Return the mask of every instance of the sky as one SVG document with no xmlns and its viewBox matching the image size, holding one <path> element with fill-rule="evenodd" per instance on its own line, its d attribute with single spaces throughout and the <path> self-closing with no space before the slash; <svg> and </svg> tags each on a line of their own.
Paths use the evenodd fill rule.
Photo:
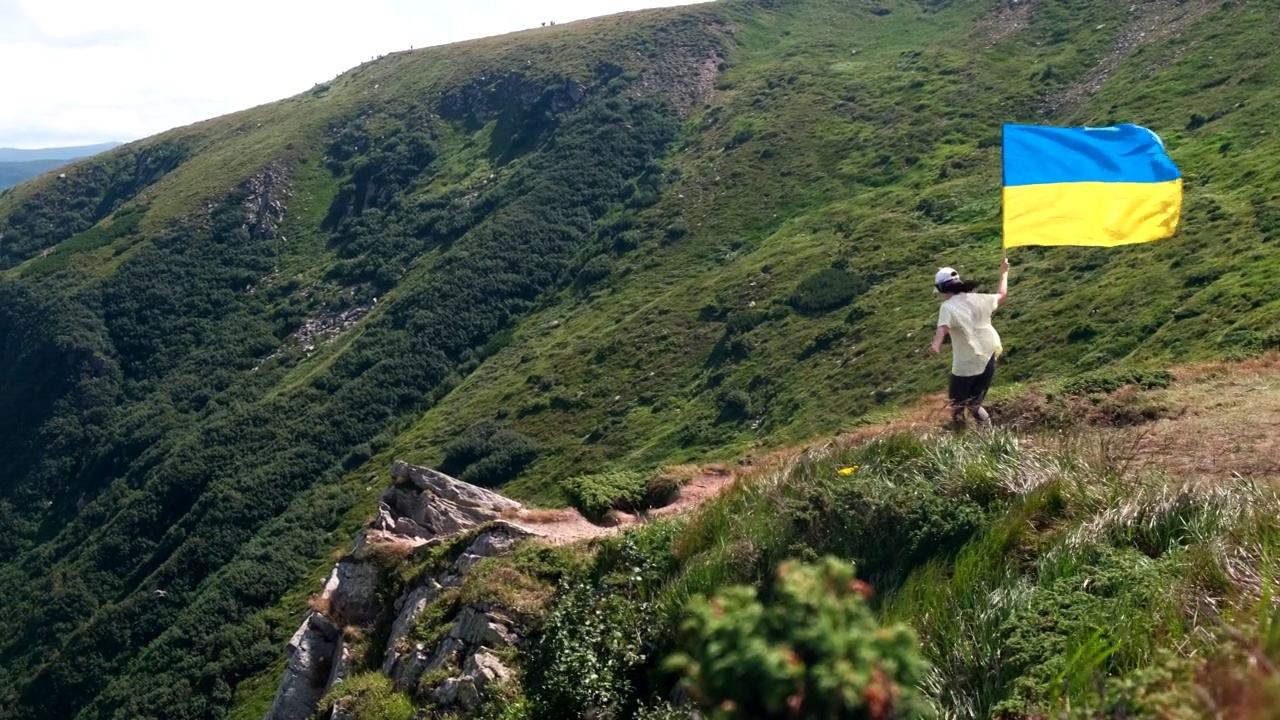
<svg viewBox="0 0 1280 720">
<path fill-rule="evenodd" d="M 687 4 L 693 0 L 365 0 L 104 0 L 0 0 L 0 117 L 0 147 L 35 148 L 133 140 L 179 126 L 294 95 L 378 55 L 537 27 L 550 20 L 559 23 L 642 8 Z"/>
</svg>

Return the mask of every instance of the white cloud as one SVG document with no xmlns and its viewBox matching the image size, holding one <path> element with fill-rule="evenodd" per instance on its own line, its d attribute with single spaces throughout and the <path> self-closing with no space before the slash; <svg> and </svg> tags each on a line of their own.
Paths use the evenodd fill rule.
<svg viewBox="0 0 1280 720">
<path fill-rule="evenodd" d="M 641 8 L 685 4 L 691 0 L 435 0 L 367 0 L 358 4 L 343 0 L 227 0 L 199 4 L 169 0 L 0 0 L 0 105 L 0 147 L 34 147 L 137 139 L 177 126 L 293 95 L 379 54 L 532 28 L 548 21 L 564 22 Z"/>
</svg>

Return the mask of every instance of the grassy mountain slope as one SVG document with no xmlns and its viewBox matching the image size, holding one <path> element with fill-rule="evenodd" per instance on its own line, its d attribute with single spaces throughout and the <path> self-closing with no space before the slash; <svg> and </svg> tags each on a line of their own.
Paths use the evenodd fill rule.
<svg viewBox="0 0 1280 720">
<path fill-rule="evenodd" d="M 940 387 L 946 370 L 923 356 L 935 313 L 927 272 L 950 263 L 979 278 L 994 278 L 999 252 L 999 123 L 1005 121 L 1072 123 L 1141 122 L 1161 131 L 1187 176 L 1188 201 L 1182 233 L 1167 243 L 1113 250 L 1027 249 L 1013 252 L 1015 298 L 1001 324 L 1008 352 L 1004 378 L 1054 377 L 1119 362 L 1142 363 L 1253 350 L 1276 343 L 1277 295 L 1261 278 L 1272 263 L 1274 165 L 1264 149 L 1273 55 L 1224 38 L 1239 32 L 1271 32 L 1273 21 L 1244 8 L 1142 3 L 1133 13 L 1089 3 L 995 10 L 972 4 L 935 11 L 907 6 L 871 18 L 851 16 L 848 6 L 803 3 L 744 26 L 740 47 L 711 106 L 691 120 L 697 129 L 673 160 L 682 177 L 640 233 L 653 239 L 613 261 L 610 274 L 587 291 L 569 292 L 517 332 L 512 347 L 485 364 L 402 440 L 414 459 L 436 463 L 458 425 L 509 411 L 513 427 L 553 442 L 520 488 L 541 498 L 546 477 L 617 459 L 631 464 L 698 456 L 709 445 L 740 445 L 755 438 L 794 439 L 833 431 L 880 404 Z M 829 267 L 845 271 L 849 302 L 819 313 L 794 310 L 800 284 Z M 1134 44 L 1133 34 L 1152 27 L 1145 42 Z M 1096 95 L 1083 92 L 1106 78 Z"/>
<path fill-rule="evenodd" d="M 301 587 L 371 508 L 376 476 L 392 456 L 425 462 L 530 499 L 561 502 L 560 479 L 607 465 L 644 467 L 832 432 L 879 407 L 940 387 L 946 368 L 922 355 L 935 311 L 927 274 L 945 262 L 979 278 L 999 260 L 998 128 L 1001 121 L 1138 122 L 1160 130 L 1188 179 L 1188 205 L 1178 238 L 1115 251 L 1027 250 L 1014 253 L 1014 298 L 1001 326 L 1009 353 L 1003 378 L 1059 377 L 1104 366 L 1252 352 L 1276 344 L 1274 154 L 1268 122 L 1276 106 L 1275 14 L 1264 4 L 1044 2 L 856 3 L 829 0 L 725 2 L 634 14 L 379 58 L 299 96 L 140 141 L 0 194 L 0 406 L 15 409 L 0 418 L 0 585 L 15 590 L 0 614 L 0 717 L 223 717 L 236 685 L 274 663 L 298 605 L 276 601 Z"/>
<path fill-rule="evenodd" d="M 1280 419 L 1280 393 L 1271 387 L 1278 355 L 1240 364 L 1213 363 L 1125 377 L 1113 373 L 1007 391 L 990 406 L 1005 427 L 992 433 L 941 433 L 930 400 L 914 404 L 890 422 L 732 466 L 716 463 L 706 470 L 737 475 L 726 491 L 687 516 L 662 514 L 588 546 L 549 547 L 533 540 L 467 571 L 459 588 L 437 594 L 409 627 L 429 655 L 467 613 L 481 608 L 525 637 L 514 647 L 492 641 L 515 680 L 485 691 L 478 718 L 696 717 L 667 703 L 684 672 L 667 660 L 681 650 L 710 661 L 685 678 L 686 699 L 706 716 L 732 718 L 829 717 L 829 713 L 795 711 L 787 697 L 812 706 L 834 701 L 863 708 L 833 716 L 897 718 L 1270 718 L 1280 685 L 1272 584 L 1276 546 L 1275 428 Z M 346 678 L 329 695 L 360 719 L 409 718 L 417 707 L 432 717 L 454 717 L 434 693 L 462 670 L 462 662 L 393 684 L 380 670 L 388 629 L 404 605 L 395 600 L 416 592 L 486 531 L 478 530 L 414 552 L 401 540 L 381 541 L 377 620 L 354 618 L 334 604 L 312 604 L 345 629 Z M 826 554 L 860 578 L 812 585 L 802 608 L 781 622 L 740 610 L 728 594 L 698 614 L 698 599 L 744 583 L 770 613 L 784 603 L 788 559 L 816 560 Z M 882 629 L 835 621 L 821 611 L 826 602 L 850 590 L 862 594 L 880 627 L 915 630 L 897 644 Z M 239 690 L 234 717 L 261 718 L 271 695 Z M 912 680 L 909 660 L 917 650 L 929 665 Z M 842 668 L 829 660 L 843 651 L 852 660 Z M 909 697 L 927 700 L 908 711 Z"/>
</svg>

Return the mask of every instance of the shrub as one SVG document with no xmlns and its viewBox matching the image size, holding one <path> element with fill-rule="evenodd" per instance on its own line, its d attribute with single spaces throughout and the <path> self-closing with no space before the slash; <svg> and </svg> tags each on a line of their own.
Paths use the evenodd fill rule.
<svg viewBox="0 0 1280 720">
<path fill-rule="evenodd" d="M 722 392 L 720 399 L 720 421 L 727 421 L 739 420 L 748 416 L 751 412 L 751 399 L 748 393 L 739 389 L 735 389 Z"/>
<path fill-rule="evenodd" d="M 749 332 L 768 318 L 768 313 L 762 310 L 753 310 L 734 311 L 727 317 L 725 331 L 727 335 L 735 335 Z"/>
<path fill-rule="evenodd" d="M 760 601 L 754 588 L 743 586 L 727 588 L 710 600 L 699 598 L 692 601 L 684 627 L 687 652 L 670 657 L 668 667 L 683 673 L 685 686 L 712 718 L 777 719 L 803 717 L 886 718 L 931 717 L 931 709 L 916 688 L 927 672 L 912 632 L 904 626 L 880 627 L 867 604 L 868 587 L 856 579 L 853 565 L 829 557 L 812 566 L 789 561 L 778 568 L 776 588 L 767 604 Z"/>
<path fill-rule="evenodd" d="M 799 311 L 808 312 L 821 312 L 844 306 L 867 289 L 866 282 L 851 275 L 846 271 L 833 268 L 827 268 L 811 276 L 800 283 L 790 297 L 790 304 Z"/>
<path fill-rule="evenodd" d="M 1098 334 L 1095 327 L 1087 323 L 1072 328 L 1067 335 L 1067 343 L 1073 343 L 1087 341 L 1093 338 Z"/>
<path fill-rule="evenodd" d="M 602 520 L 610 510 L 639 511 L 661 506 L 670 503 L 678 492 L 678 483 L 661 476 L 655 478 L 646 473 L 622 470 L 578 476 L 565 481 L 564 488 L 574 506 L 580 510 L 584 516 L 596 521 Z"/>
<path fill-rule="evenodd" d="M 1173 375 L 1166 370 L 1107 369 L 1084 374 L 1066 382 L 1061 389 L 1064 393 L 1072 395 L 1087 395 L 1093 393 L 1108 393 L 1113 392 L 1127 385 L 1133 385 L 1144 389 L 1167 388 L 1173 381 Z"/>
<path fill-rule="evenodd" d="M 611 718 L 630 717 L 642 694 L 637 685 L 648 662 L 654 640 L 662 630 L 649 595 L 666 570 L 670 555 L 661 532 L 655 537 L 632 532 L 615 544 L 606 544 L 597 567 L 577 578 L 563 580 L 541 627 L 531 641 L 526 670 L 525 692 L 530 702 L 531 718 Z M 645 540 L 657 540 L 656 547 L 645 547 Z"/>
<path fill-rule="evenodd" d="M 441 470 L 473 484 L 490 486 L 511 480 L 538 456 L 538 447 L 533 439 L 514 431 L 503 428 L 493 421 L 487 420 L 472 426 L 447 446 Z"/>
<path fill-rule="evenodd" d="M 613 261 L 608 256 L 597 256 L 589 260 L 578 273 L 575 280 L 577 287 L 581 289 L 589 288 L 610 275 L 613 268 Z"/>
</svg>

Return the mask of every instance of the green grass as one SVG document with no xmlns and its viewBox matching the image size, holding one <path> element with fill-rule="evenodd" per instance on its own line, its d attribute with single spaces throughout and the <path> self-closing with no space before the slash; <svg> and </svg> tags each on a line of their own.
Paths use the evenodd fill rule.
<svg viewBox="0 0 1280 720">
<path fill-rule="evenodd" d="M 1203 90 L 1203 60 L 1176 54 L 1176 48 L 1212 27 L 1238 23 L 1256 33 L 1255 11 L 1233 6 L 1198 18 L 1177 37 L 1123 55 L 1099 95 L 1055 114 L 1043 98 L 1066 94 L 1105 56 L 1128 19 L 1101 5 L 1054 6 L 1032 13 L 1029 28 L 987 45 L 964 24 L 983 15 L 977 3 L 959 3 L 935 14 L 904 3 L 877 17 L 838 4 L 808 3 L 740 18 L 737 44 L 713 101 L 691 114 L 684 147 L 672 158 L 681 180 L 638 224 L 658 235 L 638 254 L 623 255 L 604 284 L 584 296 L 566 292 L 523 324 L 511 346 L 492 358 L 398 441 L 407 456 L 433 463 L 461 417 L 469 423 L 530 400 L 524 377 L 548 377 L 588 402 L 569 411 L 543 410 L 512 419 L 514 426 L 552 447 L 511 490 L 527 498 L 554 499 L 546 481 L 597 468 L 735 454 L 753 442 L 786 443 L 835 432 L 863 414 L 943 387 L 946 365 L 923 354 L 936 312 L 926 278 L 933 267 L 949 263 L 982 280 L 993 281 L 999 254 L 999 148 L 984 142 L 1006 121 L 1065 123 L 1140 122 L 1160 130 L 1189 178 L 1187 212 L 1177 238 L 1117 250 L 1022 248 L 1013 253 L 1013 294 L 997 320 L 1008 350 L 1000 381 L 1063 378 L 1110 365 L 1150 366 L 1264 349 L 1273 343 L 1280 298 L 1262 278 L 1270 250 L 1249 200 L 1273 159 L 1255 140 L 1222 156 L 1219 137 L 1182 130 L 1189 98 L 1214 108 L 1246 104 L 1210 124 L 1235 125 L 1271 103 L 1261 85 L 1237 88 L 1235 80 L 1276 72 L 1273 62 L 1256 55 L 1245 70 L 1214 60 L 1233 80 Z M 873 286 L 849 305 L 823 314 L 800 315 L 784 307 L 802 281 L 831 266 L 847 269 Z M 753 303 L 769 317 L 739 339 L 739 357 L 716 361 L 724 317 Z M 744 423 L 717 423 L 717 399 L 725 388 L 747 391 L 757 412 Z M 1046 86 L 1026 70 L 1049 65 L 1058 79 Z M 660 233 L 678 221 L 689 233 L 672 244 Z M 1132 86 L 1152 89 L 1145 103 L 1132 100 Z M 691 448 L 679 441 L 686 424 L 697 439 Z M 1193 179 L 1202 172 L 1215 176 L 1208 188 Z M 1150 70 L 1155 54 L 1173 59 Z"/>
<path fill-rule="evenodd" d="M 1137 122 L 1160 131 L 1188 181 L 1184 222 L 1175 238 L 1128 248 L 1017 248 L 1009 302 L 996 321 L 1007 347 L 992 399 L 1004 402 L 1029 385 L 1084 403 L 1124 382 L 1159 387 L 1172 364 L 1244 356 L 1280 346 L 1280 292 L 1273 279 L 1280 169 L 1273 132 L 1280 76 L 1267 8 L 1241 3 L 1196 7 L 1055 0 L 1030 7 L 1015 29 L 986 1 L 852 3 L 843 0 L 723 1 L 693 7 L 650 11 L 387 56 L 292 98 L 171 131 L 68 167 L 72 179 L 166 149 L 182 155 L 176 168 L 113 199 L 109 182 L 76 199 L 49 177 L 0 193 L 0 233 L 35 207 L 59 215 L 72 200 L 93 211 L 15 257 L 0 283 L 12 307 L 27 308 L 50 362 L 13 350 L 4 399 L 37 398 L 22 447 L 98 448 L 21 466 L 0 515 L 16 539 L 88 578 L 100 569 L 91 536 L 133 522 L 173 534 L 111 545 L 101 558 L 131 557 L 127 578 L 102 578 L 110 605 L 165 561 L 204 518 L 254 516 L 222 535 L 210 566 L 185 579 L 195 591 L 279 517 L 319 522 L 315 546 L 271 586 L 294 588 L 283 604 L 254 597 L 251 611 L 272 613 L 270 636 L 277 640 L 301 605 L 315 570 L 370 510 L 392 459 L 438 466 L 458 436 L 485 420 L 533 440 L 538 458 L 505 483 L 504 492 L 542 505 L 569 505 L 566 479 L 758 453 L 868 423 L 945 384 L 947 363 L 924 353 L 937 311 L 928 276 L 940 264 L 991 283 L 999 256 L 999 127 L 1002 122 L 1081 123 Z M 563 88 L 569 79 L 590 86 L 606 120 L 609 87 L 678 105 L 680 130 L 663 155 L 627 178 L 610 208 L 560 212 L 548 226 L 590 224 L 559 274 L 462 347 L 439 377 L 410 381 L 397 369 L 470 331 L 422 328 L 431 291 L 451 281 L 447 265 L 470 253 L 468 240 L 444 236 L 438 216 L 501 196 L 507 209 L 539 178 L 563 169 L 547 160 L 573 133 L 522 154 L 521 132 L 547 128 L 545 114 L 460 119 L 450 104 L 468 85 L 507 103 L 515 89 Z M 662 590 L 666 608 L 724 582 L 759 579 L 792 548 L 843 542 L 891 588 L 907 582 L 920 557 L 892 554 L 851 525 L 824 536 L 765 511 L 770 483 L 732 496 L 689 526 L 680 575 Z M 968 498 L 946 524 L 948 543 L 989 521 L 994 510 L 968 493 L 1008 499 L 989 479 L 1007 473 L 1011 448 L 901 443 L 904 494 L 948 473 L 945 499 Z M 287 170 L 291 193 L 279 241 L 229 252 L 204 236 L 225 201 L 272 162 Z M 329 223 L 335 201 L 353 188 L 360 162 L 393 164 L 405 158 L 379 142 L 426 137 L 436 158 L 397 192 L 375 229 Z M 349 290 L 380 303 L 353 329 L 306 358 L 285 339 L 304 319 L 341 304 Z M 1132 517 L 1090 542 L 1158 550 L 1176 526 L 1217 538 L 1186 506 L 1153 525 Z M 872 493 L 889 460 L 848 456 L 865 467 L 833 497 L 853 509 L 892 510 L 897 497 Z M 1083 628 L 1063 640 L 1083 665 L 1129 657 Z M 372 144 L 334 173 L 327 158 L 342 131 L 362 129 Z M 307 482 L 280 486 L 282 471 L 248 479 L 254 469 L 315 453 Z M 795 476 L 826 488 L 827 458 L 801 460 L 769 483 Z M 1186 551 L 1207 578 L 1222 573 L 1207 543 Z M 297 506 L 316 493 L 343 509 L 318 520 Z M 122 309 L 115 289 L 146 273 L 149 284 Z M 330 420 L 353 441 L 318 440 L 305 432 Z M 78 496 L 101 499 L 72 530 Z M 42 621 L 16 612 L 12 637 Z M 1158 27 L 1133 48 L 1116 44 L 1147 27 Z M 78 679 L 109 678 L 121 668 L 105 665 Z M 788 503 L 827 502 L 788 488 Z M 505 269 L 513 287 L 533 263 Z M 38 653 L 61 648 L 72 622 Z M 1020 570 L 991 565 L 990 583 Z M 283 357 L 255 370 L 257 362 L 283 347 Z M 386 263 L 360 262 L 386 249 Z"/>
<path fill-rule="evenodd" d="M 881 625 L 905 624 L 914 628 L 931 669 L 921 688 L 942 717 L 977 718 L 1067 713 L 1071 717 L 1198 717 L 1217 688 L 1212 673 L 1247 672 L 1248 663 L 1223 642 L 1231 633 L 1277 657 L 1269 598 L 1280 498 L 1272 487 L 1243 481 L 1228 485 L 1181 481 L 1156 473 L 1135 473 L 1082 429 L 1074 440 L 1051 449 L 1048 437 L 999 433 L 952 436 L 887 435 L 864 445 L 830 444 L 759 469 L 745 482 L 688 517 L 655 522 L 594 545 L 568 564 L 553 551 L 526 544 L 514 557 L 489 561 L 464 589 L 470 603 L 518 604 L 510 589 L 528 584 L 536 633 L 509 661 L 524 670 L 520 693 L 546 716 L 572 715 L 586 701 L 625 715 L 661 705 L 675 678 L 662 670 L 664 657 L 682 647 L 681 629 L 692 600 L 744 583 L 770 598 L 779 562 L 833 555 L 853 563 L 874 591 L 872 606 Z M 564 579 L 549 601 L 547 584 L 529 580 L 548 564 Z M 569 683 L 560 669 L 578 664 L 609 670 Z"/>
</svg>

